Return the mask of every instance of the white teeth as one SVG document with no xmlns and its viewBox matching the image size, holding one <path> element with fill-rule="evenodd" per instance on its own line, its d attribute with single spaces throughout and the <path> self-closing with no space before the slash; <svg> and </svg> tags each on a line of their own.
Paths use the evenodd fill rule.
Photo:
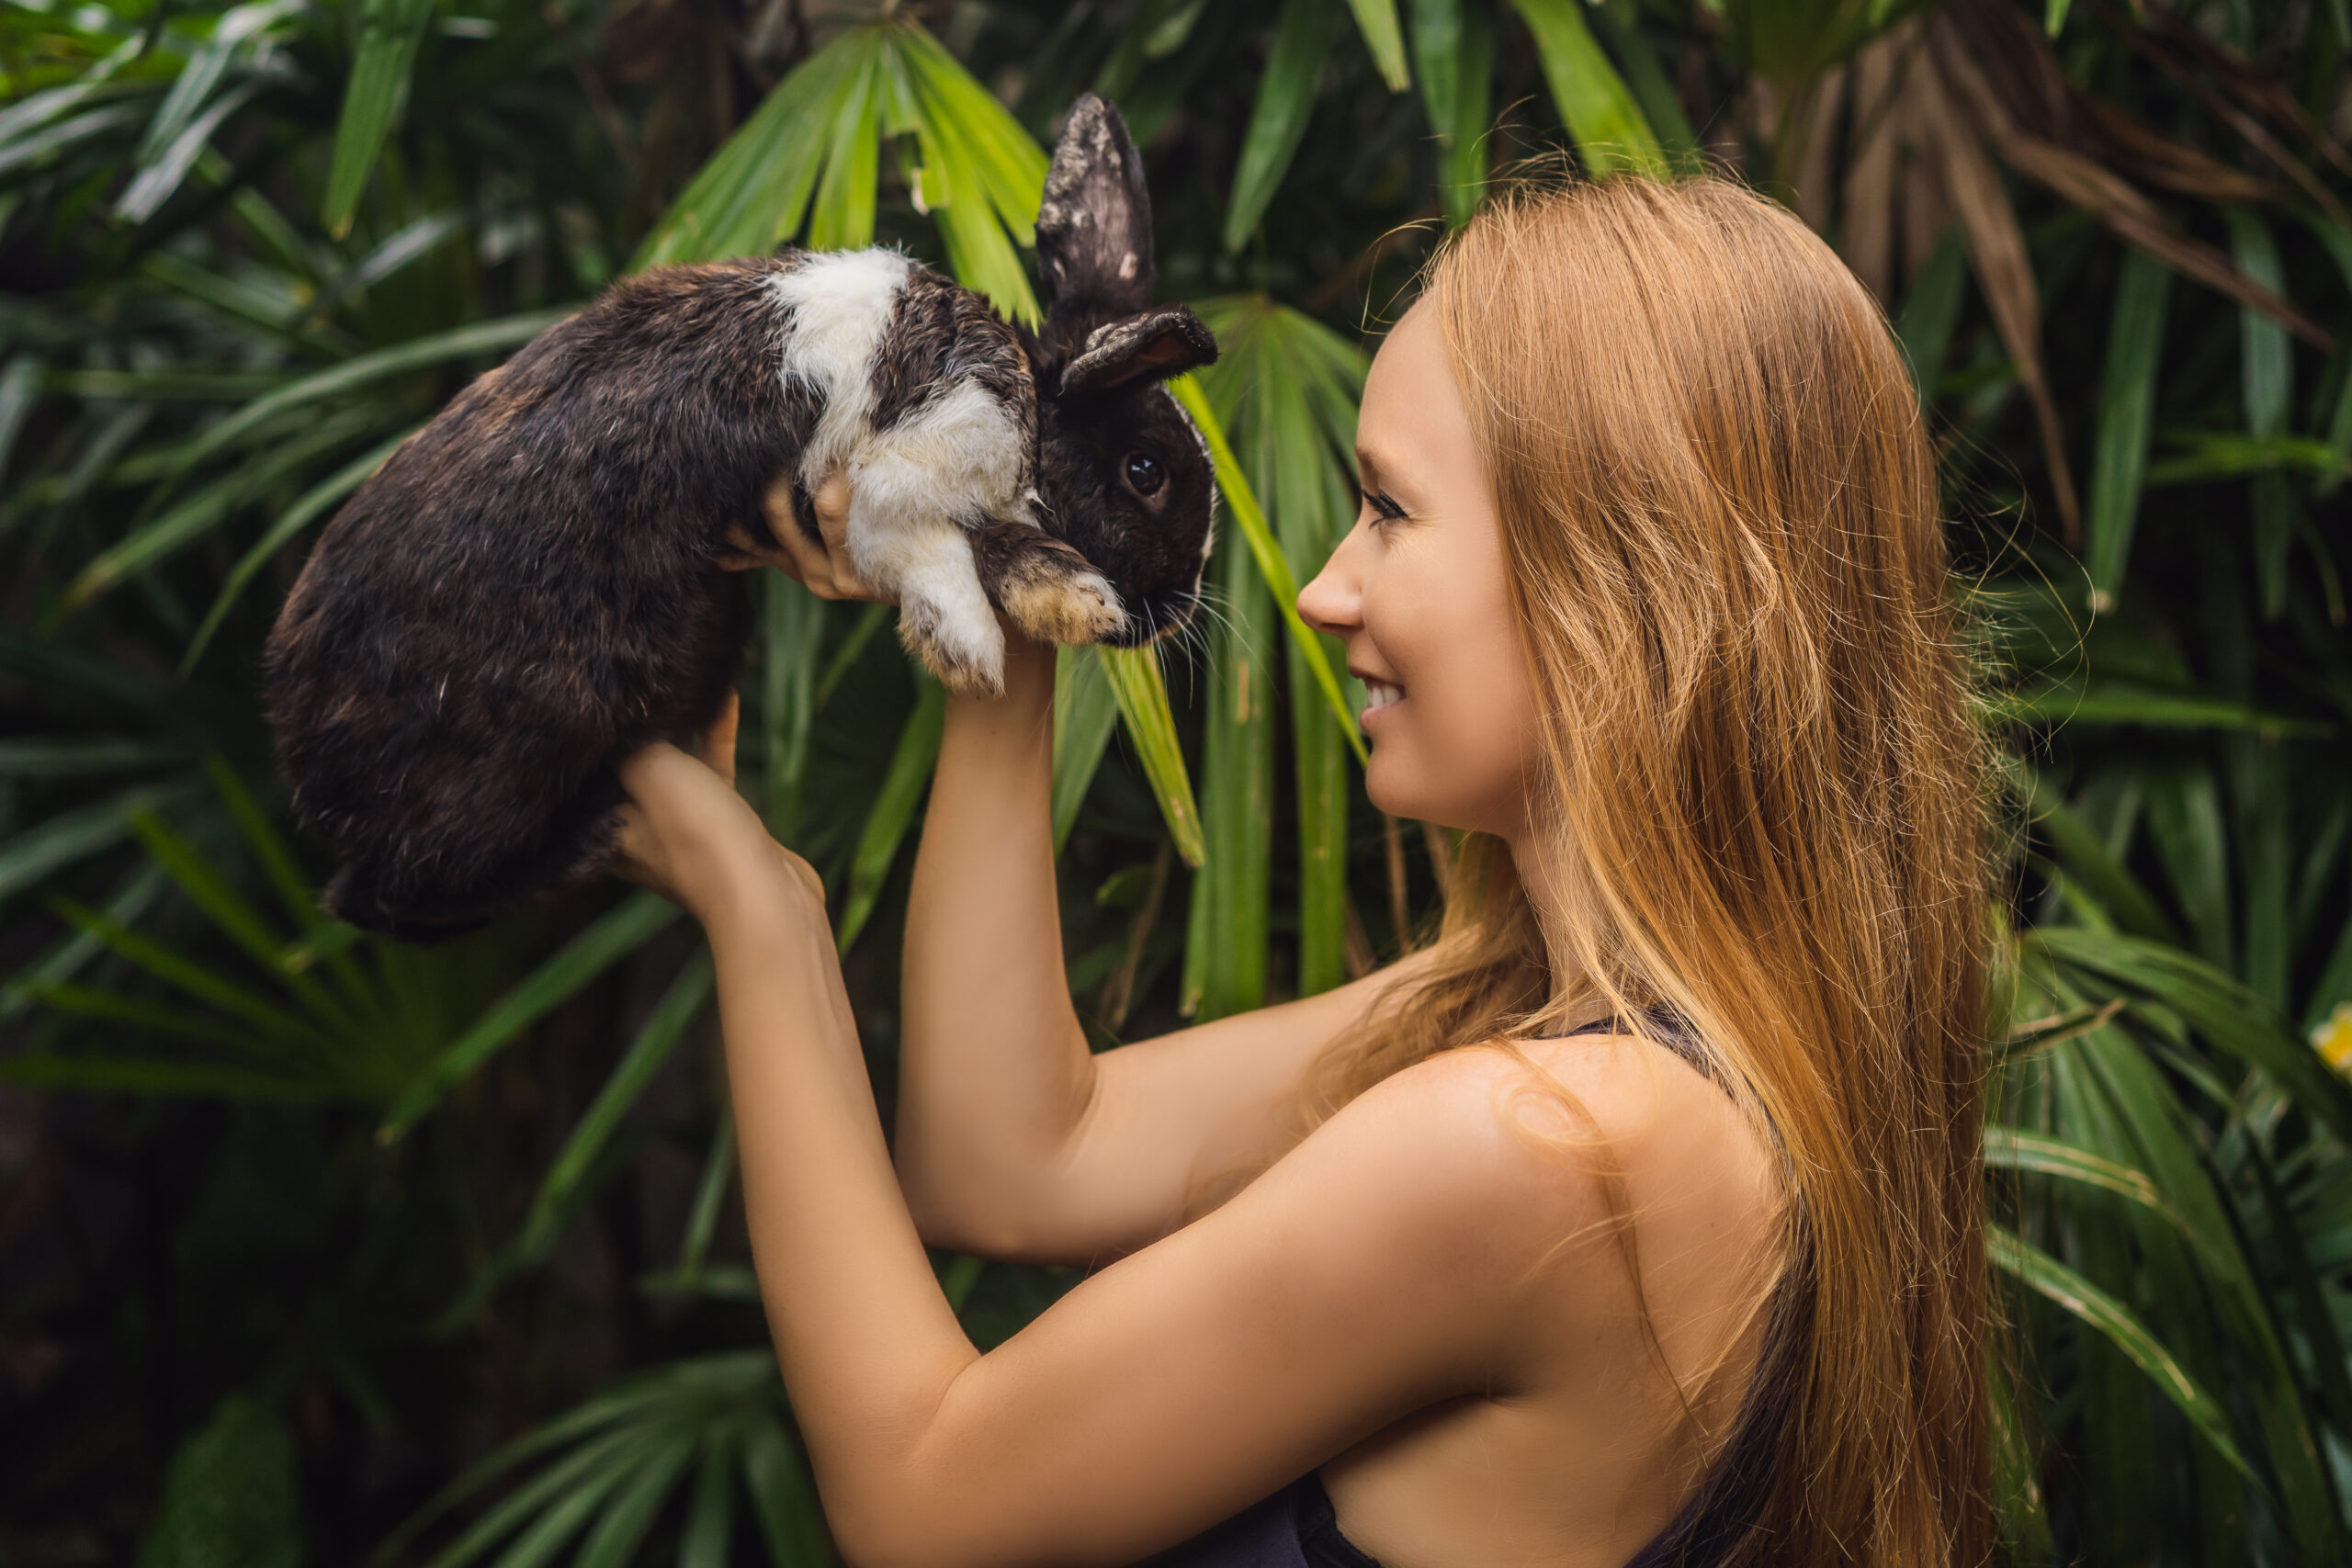
<svg viewBox="0 0 2352 1568">
<path fill-rule="evenodd" d="M 1364 682 L 1367 695 L 1366 709 L 1377 708 L 1401 700 L 1404 694 L 1400 687 L 1385 682 L 1367 679 Z"/>
</svg>

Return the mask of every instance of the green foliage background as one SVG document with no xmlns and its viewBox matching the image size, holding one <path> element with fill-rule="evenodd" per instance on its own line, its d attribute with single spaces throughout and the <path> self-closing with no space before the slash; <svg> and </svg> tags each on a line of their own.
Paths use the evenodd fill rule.
<svg viewBox="0 0 2352 1568">
<path fill-rule="evenodd" d="M 314 847 L 290 840 L 257 694 L 257 648 L 316 525 L 457 388 L 628 267 L 772 247 L 899 243 L 1021 311 L 1046 141 L 1076 91 L 1113 96 L 1148 151 L 1165 295 L 1196 302 L 1227 351 L 1183 395 L 1217 439 L 1225 500 L 1212 614 L 1163 657 L 1063 656 L 1056 784 L 1070 984 L 1102 1044 L 1329 986 L 1398 951 L 1444 897 L 1443 833 L 1383 818 L 1363 797 L 1350 703 L 1289 601 L 1352 516 L 1351 430 L 1367 355 L 1417 263 L 1498 168 L 1550 147 L 1597 173 L 1714 161 L 1793 204 L 1883 299 L 1930 417 L 2020 813 L 2004 863 L 2010 921 L 1987 1156 L 2009 1348 L 1994 1365 L 2004 1529 L 2020 1562 L 2341 1563 L 2352 1525 L 2352 647 L 2344 633 L 2352 312 L 2346 0 L 2015 6 L 2010 0 L 1012 0 L 825 10 L 799 0 L 11 1 L 0 13 L 0 1563 L 827 1562 L 831 1552 L 755 1308 L 698 943 L 664 904 L 613 886 L 435 949 L 389 946 L 318 916 Z M 891 1098 L 898 925 L 941 709 L 872 608 L 822 604 L 771 577 L 746 689 L 745 788 L 828 880 L 880 1096 Z M 1014 1332 L 1074 1276 L 941 1256 L 942 1282 L 983 1346 Z"/>
</svg>

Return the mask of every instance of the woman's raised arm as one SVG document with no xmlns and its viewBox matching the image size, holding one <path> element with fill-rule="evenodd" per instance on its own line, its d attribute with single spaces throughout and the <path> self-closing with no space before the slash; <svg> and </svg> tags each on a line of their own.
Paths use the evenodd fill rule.
<svg viewBox="0 0 2352 1568">
<path fill-rule="evenodd" d="M 1062 960 L 1050 827 L 1053 653 L 1012 636 L 1009 628 L 1003 698 L 949 695 L 936 775 L 920 840 L 905 931 L 896 1158 L 901 1187 L 927 1241 L 1000 1257 L 1034 1249 L 1040 1237 L 1021 1235 L 1017 1220 L 1050 1178 L 1097 1090 L 1098 1071 L 1068 992 Z"/>
<path fill-rule="evenodd" d="M 1281 1111 L 1312 1054 L 1361 1012 L 1392 971 L 1324 995 L 1092 1055 L 1067 989 L 1050 828 L 1053 652 L 1010 634 L 1003 698 L 950 696 L 941 754 L 917 861 L 906 929 L 896 1159 L 901 1185 L 926 1241 L 998 1258 L 1085 1263 L 1142 1246 L 1180 1224 L 1187 1186 L 1195 1174 L 1266 1153 Z"/>
</svg>

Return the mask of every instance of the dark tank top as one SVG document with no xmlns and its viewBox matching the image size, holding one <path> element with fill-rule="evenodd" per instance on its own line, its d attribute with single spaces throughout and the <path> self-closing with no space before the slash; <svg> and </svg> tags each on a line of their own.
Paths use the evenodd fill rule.
<svg viewBox="0 0 2352 1568">
<path fill-rule="evenodd" d="M 1786 1270 L 1769 1307 L 1763 1344 L 1736 1426 L 1695 1493 L 1668 1525 L 1630 1557 L 1624 1568 L 1709 1568 L 1724 1562 L 1761 1517 L 1790 1422 L 1793 1361 L 1810 1337 L 1812 1296 L 1810 1270 L 1801 1266 Z M 1317 1472 L 1311 1470 L 1276 1493 L 1185 1542 L 1147 1559 L 1135 1568 L 1380 1568 L 1379 1562 L 1342 1535 Z M 1654 1035 L 1713 1080 L 1714 1066 L 1679 1015 L 1656 1010 L 1646 1015 Z M 1613 1017 L 1542 1039 L 1627 1032 Z"/>
</svg>

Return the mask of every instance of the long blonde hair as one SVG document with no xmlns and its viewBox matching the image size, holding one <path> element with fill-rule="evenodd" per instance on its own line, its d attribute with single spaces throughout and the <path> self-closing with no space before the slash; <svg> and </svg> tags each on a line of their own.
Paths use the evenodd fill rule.
<svg viewBox="0 0 2352 1568">
<path fill-rule="evenodd" d="M 1491 479 L 1540 712 L 1547 822 L 1561 861 L 1580 870 L 1556 930 L 1543 930 L 1498 840 L 1466 840 L 1430 968 L 1324 1052 L 1308 1074 L 1297 1118 L 1302 1134 L 1374 1082 L 1436 1052 L 1549 1029 L 1575 1016 L 1669 1006 L 1696 1028 L 1721 1081 L 1782 1156 L 1783 1224 L 1774 1274 L 1800 1272 L 1810 1290 L 1810 1330 L 1776 1371 L 1787 1420 L 1757 1527 L 1735 1559 L 1973 1568 L 1990 1555 L 1980 1094 L 1989 901 L 1979 795 L 1984 771 L 1951 608 L 1933 459 L 1910 381 L 1882 311 L 1826 245 L 1785 209 L 1723 179 L 1620 177 L 1598 184 L 1523 183 L 1499 192 L 1429 264 L 1425 283 Z M 1551 953 L 1582 975 L 1555 987 Z"/>
</svg>

